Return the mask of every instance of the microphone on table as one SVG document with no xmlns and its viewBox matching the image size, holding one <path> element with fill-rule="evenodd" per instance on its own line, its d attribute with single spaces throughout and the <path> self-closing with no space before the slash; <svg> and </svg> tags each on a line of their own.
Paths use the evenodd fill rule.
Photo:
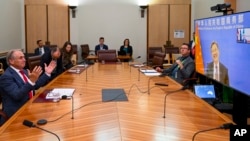
<svg viewBox="0 0 250 141">
<path fill-rule="evenodd" d="M 52 132 L 45 129 L 41 128 L 40 127 L 35 125 L 36 124 L 32 124 L 34 123 L 28 120 L 24 120 L 23 122 L 23 126 L 24 125 L 31 128 L 32 127 L 34 127 L 49 133 L 55 135 L 58 139 L 60 141 L 60 140 L 59 136 Z"/>
<path fill-rule="evenodd" d="M 192 141 L 194 141 L 196 135 L 202 132 L 211 131 L 212 130 L 223 129 L 227 130 L 225 129 L 230 129 L 230 127 L 234 124 L 230 123 L 226 123 L 218 127 L 214 128 L 207 129 L 205 130 L 201 130 L 195 133 L 192 138 Z"/>
<path fill-rule="evenodd" d="M 142 58 L 140 57 L 142 56 L 138 56 L 138 57 L 133 60 L 136 60 Z"/>
<path fill-rule="evenodd" d="M 133 61 L 134 62 L 136 60 L 140 59 L 142 57 L 140 56 L 136 57 Z M 130 71 L 131 73 L 131 65 L 129 61 Z"/>
<path fill-rule="evenodd" d="M 73 93 L 72 96 L 62 95 L 62 99 L 70 99 L 71 97 L 72 101 L 72 119 L 74 119 L 74 102 Z"/>
<path fill-rule="evenodd" d="M 177 90 L 171 91 L 170 92 L 165 94 L 164 103 L 164 113 L 163 118 L 165 118 L 166 108 L 166 100 L 167 96 L 176 92 L 180 92 L 179 91 L 187 89 L 189 87 L 184 86 L 183 87 Z"/>
<path fill-rule="evenodd" d="M 72 115 L 71 119 L 74 119 L 74 102 L 73 93 L 72 96 L 62 95 L 61 99 L 70 99 L 71 97 L 72 101 L 72 110 L 71 111 Z M 42 125 L 47 124 L 48 121 L 47 120 L 45 119 L 39 119 L 37 122 L 38 125 Z M 59 119 L 62 118 L 61 116 Z M 51 121 L 49 121 L 49 122 L 53 122 Z M 54 121 L 56 121 L 55 119 Z"/>
</svg>

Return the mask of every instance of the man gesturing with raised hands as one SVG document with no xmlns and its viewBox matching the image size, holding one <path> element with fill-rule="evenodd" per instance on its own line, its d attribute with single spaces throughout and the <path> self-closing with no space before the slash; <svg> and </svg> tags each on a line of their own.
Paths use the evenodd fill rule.
<svg viewBox="0 0 250 141">
<path fill-rule="evenodd" d="M 55 69 L 56 65 L 56 61 L 51 61 L 48 67 L 45 63 L 45 72 L 46 73 L 42 74 L 42 68 L 39 66 L 33 67 L 35 68 L 31 71 L 22 69 L 25 67 L 26 61 L 24 54 L 19 50 L 12 50 L 7 53 L 6 59 L 8 66 L 4 73 L 0 78 L 0 92 L 2 99 L 3 112 L 7 115 L 8 119 L 10 117 L 21 107 L 30 99 L 32 98 L 35 93 L 34 89 L 35 90 L 46 84 L 49 80 L 51 72 Z M 0 125 L 4 123 L 4 119 L 0 119 Z"/>
</svg>

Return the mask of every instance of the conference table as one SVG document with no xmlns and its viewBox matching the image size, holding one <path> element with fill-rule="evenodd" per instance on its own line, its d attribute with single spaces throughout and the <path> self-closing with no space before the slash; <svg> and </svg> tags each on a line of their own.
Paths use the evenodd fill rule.
<svg viewBox="0 0 250 141">
<path fill-rule="evenodd" d="M 127 55 L 118 55 L 117 58 L 118 59 L 122 62 L 125 60 L 127 60 L 131 59 L 131 56 Z M 89 55 L 85 58 L 88 60 L 92 60 L 94 61 L 98 60 L 98 56 L 94 55 Z"/>
<path fill-rule="evenodd" d="M 57 141 L 56 136 L 37 128 L 30 128 L 23 125 L 23 120 L 29 120 L 35 124 L 40 119 L 45 119 L 49 122 L 44 125 L 36 125 L 37 127 L 45 129 L 55 133 L 62 141 L 78 141 L 82 140 L 87 141 L 191 141 L 195 132 L 202 130 L 218 127 L 225 123 L 232 122 L 230 119 L 196 96 L 189 90 L 179 90 L 183 87 L 169 77 L 147 76 L 140 72 L 138 68 L 132 67 L 127 63 L 114 63 L 107 64 L 95 63 L 95 64 L 84 68 L 80 73 L 75 73 L 66 71 L 48 84 L 36 92 L 36 95 L 21 108 L 0 128 L 0 140 L 3 141 Z M 55 88 L 75 88 L 73 98 L 69 99 L 63 99 L 58 102 L 45 101 L 41 102 L 35 102 L 45 92 Z M 219 129 L 198 134 L 195 139 L 197 141 L 229 141 L 229 130 Z M 116 101 L 115 99 L 104 102 L 102 100 L 102 89 L 123 89 L 127 97 L 127 101 Z M 164 99 L 166 94 L 170 94 L 166 98 L 166 114 L 163 119 L 164 103 Z M 169 84 L 166 86 L 155 86 L 156 82 Z M 74 109 L 72 114 L 72 108 Z"/>
</svg>

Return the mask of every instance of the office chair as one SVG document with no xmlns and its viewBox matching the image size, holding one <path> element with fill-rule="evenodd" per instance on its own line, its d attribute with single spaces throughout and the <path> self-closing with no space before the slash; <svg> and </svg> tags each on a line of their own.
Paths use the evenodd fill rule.
<svg viewBox="0 0 250 141">
<path fill-rule="evenodd" d="M 41 57 L 43 56 L 40 55 L 36 55 L 38 56 L 32 56 L 28 57 L 28 64 L 29 70 L 31 70 L 32 71 L 35 66 L 40 66 Z"/>
<path fill-rule="evenodd" d="M 182 85 L 188 89 L 192 91 L 194 91 L 194 85 L 197 84 L 198 79 L 197 76 L 196 71 L 194 71 L 191 75 L 191 77 L 183 80 Z"/>
<path fill-rule="evenodd" d="M 154 55 L 155 52 L 162 52 L 163 51 L 162 47 L 148 47 L 148 53 L 147 60 L 148 58 L 147 62 L 152 62 Z"/>
<path fill-rule="evenodd" d="M 98 61 L 101 62 L 103 61 L 108 62 L 117 62 L 117 59 L 116 50 L 99 50 L 98 52 L 97 50 Z"/>
<path fill-rule="evenodd" d="M 3 109 L 1 106 L 0 111 L 0 118 L 4 118 L 5 121 L 9 120 L 8 119 L 7 115 L 4 113 L 2 109 Z M 0 104 L 2 107 L 2 97 L 0 93 Z M 0 126 L 1 126 L 1 125 L 0 124 Z"/>
<path fill-rule="evenodd" d="M 89 45 L 87 44 L 82 44 L 81 46 L 80 44 L 82 51 L 82 55 L 81 53 L 82 57 L 83 60 L 88 57 L 88 56 L 90 52 Z"/>
<path fill-rule="evenodd" d="M 4 73 L 4 70 L 3 65 L 4 64 L 0 63 L 0 75 Z"/>
<path fill-rule="evenodd" d="M 166 54 L 162 52 L 155 52 L 153 57 L 151 67 L 156 68 L 156 67 L 160 67 L 163 68 L 163 65 Z"/>
</svg>

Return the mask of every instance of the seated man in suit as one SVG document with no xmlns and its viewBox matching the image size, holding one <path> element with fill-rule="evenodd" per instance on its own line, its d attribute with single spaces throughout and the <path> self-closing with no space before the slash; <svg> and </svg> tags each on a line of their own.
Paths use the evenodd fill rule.
<svg viewBox="0 0 250 141">
<path fill-rule="evenodd" d="M 12 50 L 7 54 L 6 59 L 9 66 L 4 73 L 0 78 L 0 93 L 2 97 L 3 107 L 3 112 L 7 115 L 8 119 L 10 117 L 21 107 L 31 98 L 33 97 L 35 90 L 39 88 L 45 84 L 49 80 L 51 72 L 53 71 L 56 65 L 55 61 L 51 61 L 48 66 L 45 63 L 45 73 L 41 76 L 42 70 L 41 66 L 37 66 L 31 71 L 22 69 L 25 67 L 25 63 L 26 61 L 23 53 L 19 50 Z M 4 123 L 4 119 L 0 118 L 0 125 Z"/>
<path fill-rule="evenodd" d="M 190 56 L 191 47 L 187 43 L 183 43 L 180 49 L 180 52 L 182 56 L 176 59 L 176 61 L 171 67 L 166 69 L 162 69 L 159 67 L 156 68 L 156 71 L 161 72 L 168 75 L 174 79 L 179 83 L 183 85 L 183 80 L 184 80 L 191 77 L 192 74 L 195 70 L 195 65 L 193 60 Z"/>
<path fill-rule="evenodd" d="M 108 50 L 108 46 L 104 44 L 104 37 L 100 37 L 99 40 L 99 44 L 95 46 L 95 53 L 97 56 L 97 51 L 100 50 Z"/>
<path fill-rule="evenodd" d="M 56 67 L 51 74 L 51 76 L 50 80 L 54 79 L 55 77 L 59 75 L 64 71 L 63 67 L 62 58 L 61 52 L 59 48 L 60 47 L 54 47 L 50 49 L 52 50 L 51 51 L 44 54 L 41 59 L 40 65 L 42 68 L 44 74 L 45 70 L 45 64 L 47 64 L 48 65 L 52 60 L 56 62 Z"/>
<path fill-rule="evenodd" d="M 35 55 L 42 55 L 47 52 L 50 52 L 50 48 L 46 46 L 45 47 L 42 41 L 43 40 L 37 40 L 37 44 L 38 46 L 34 51 Z"/>
</svg>

